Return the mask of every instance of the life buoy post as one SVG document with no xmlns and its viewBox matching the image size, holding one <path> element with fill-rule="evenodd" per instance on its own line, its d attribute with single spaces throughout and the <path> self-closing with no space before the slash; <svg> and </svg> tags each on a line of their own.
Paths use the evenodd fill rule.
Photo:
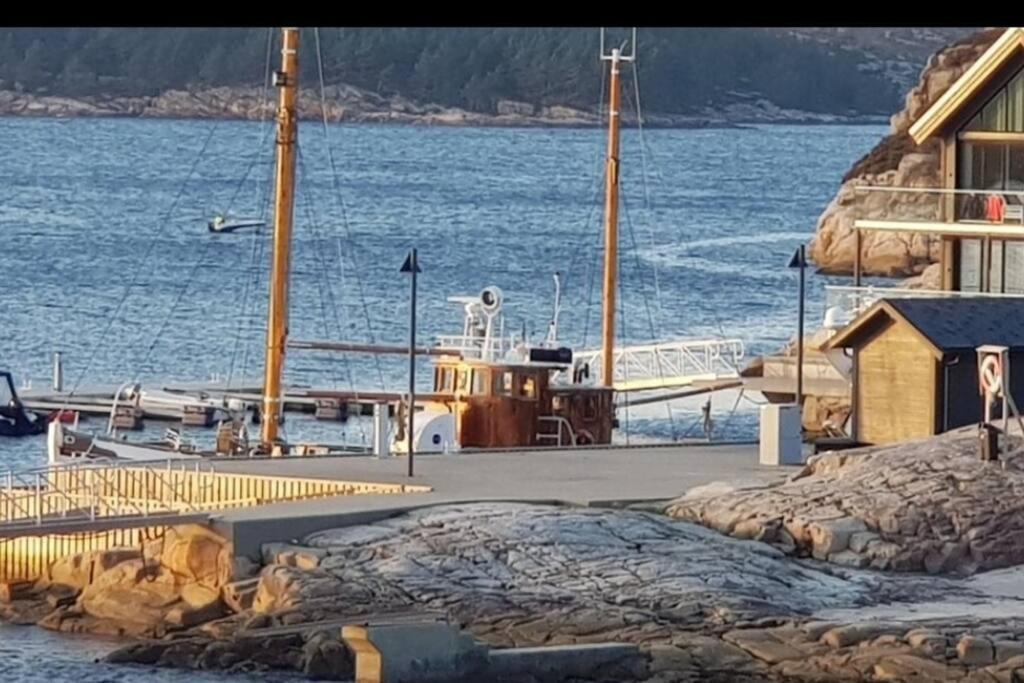
<svg viewBox="0 0 1024 683">
<path fill-rule="evenodd" d="M 983 420 L 979 428 L 980 460 L 991 461 L 999 459 L 999 433 L 1007 433 L 1009 415 L 1011 404 L 1008 367 L 1009 361 L 1009 348 L 1004 346 L 986 345 L 977 347 L 978 377 L 979 389 L 983 402 Z M 992 404 L 1001 399 L 1001 415 L 1003 419 L 1002 430 L 992 422 Z"/>
</svg>

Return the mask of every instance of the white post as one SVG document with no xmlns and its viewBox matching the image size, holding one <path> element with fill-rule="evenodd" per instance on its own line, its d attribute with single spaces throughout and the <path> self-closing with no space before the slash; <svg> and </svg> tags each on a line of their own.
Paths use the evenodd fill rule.
<svg viewBox="0 0 1024 683">
<path fill-rule="evenodd" d="M 389 428 L 388 417 L 388 403 L 375 403 L 373 413 L 373 451 L 375 456 L 379 458 L 388 457 L 390 454 L 388 435 Z"/>
<path fill-rule="evenodd" d="M 55 351 L 53 357 L 53 390 L 56 392 L 61 392 L 63 388 L 63 378 L 62 355 L 61 351 Z"/>
</svg>

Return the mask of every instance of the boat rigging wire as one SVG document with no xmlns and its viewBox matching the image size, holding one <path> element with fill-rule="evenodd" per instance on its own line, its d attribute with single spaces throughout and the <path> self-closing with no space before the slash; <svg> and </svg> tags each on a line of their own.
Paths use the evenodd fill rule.
<svg viewBox="0 0 1024 683">
<path fill-rule="evenodd" d="M 251 243 L 249 264 L 244 273 L 244 283 L 242 301 L 239 317 L 239 322 L 236 326 L 229 366 L 226 387 L 231 388 L 240 345 L 242 341 L 242 330 L 251 328 L 251 322 L 249 318 L 249 307 L 250 293 L 259 279 L 260 262 L 264 253 L 263 230 L 258 229 L 253 231 Z M 265 65 L 260 106 L 260 123 L 264 130 L 259 143 L 260 155 L 256 158 L 263 160 L 264 150 L 269 151 L 270 147 L 266 143 L 267 136 L 274 127 L 272 120 L 267 123 L 266 116 L 269 93 L 274 30 L 268 29 Z M 262 190 L 257 205 L 260 211 L 260 218 L 265 221 L 269 206 L 269 196 L 272 183 L 272 168 L 267 167 L 268 178 L 262 185 Z M 243 351 L 244 359 L 243 378 L 248 368 L 248 344 Z M 228 208 L 235 202 L 233 197 Z"/>
<path fill-rule="evenodd" d="M 69 392 L 67 394 L 61 410 L 66 409 L 90 369 L 100 347 L 104 345 L 105 340 L 136 285 L 140 275 L 159 241 L 155 238 L 150 240 L 138 264 L 112 312 L 107 314 L 107 322 L 89 353 Z M 168 223 L 171 216 L 181 200 L 187 186 L 208 148 L 221 119 L 214 119 L 207 135 L 196 155 L 184 179 L 180 185 L 158 228 L 158 233 Z"/>
<path fill-rule="evenodd" d="M 323 328 L 327 339 L 331 336 L 328 314 L 327 300 L 329 299 L 331 311 L 339 339 L 344 338 L 343 331 L 329 266 L 325 254 L 325 240 L 309 194 L 305 192 L 301 194 L 304 211 L 316 244 L 314 261 L 320 268 L 320 277 L 316 277 Z M 359 395 L 355 383 L 348 354 L 340 354 L 344 372 L 347 377 L 349 387 L 358 401 Z M 300 173 L 309 178 L 301 145 L 298 145 L 298 161 Z M 365 427 L 360 420 L 359 427 L 364 443 L 366 439 Z M 332 374 L 336 389 L 339 385 L 338 376 L 333 371 Z M 328 359 L 328 367 L 333 369 L 337 366 Z"/>
<path fill-rule="evenodd" d="M 347 206 L 339 185 L 338 176 L 331 143 L 327 116 L 324 71 L 319 28 L 314 27 L 318 71 L 320 104 L 323 132 L 332 179 L 333 196 L 338 204 L 341 216 L 341 220 L 346 240 L 354 252 L 355 244 L 349 224 Z M 350 258 L 355 276 L 356 287 L 367 329 L 369 340 L 371 344 L 377 343 L 359 268 L 359 262 L 352 253 Z M 384 376 L 378 355 L 374 353 L 374 362 L 378 375 L 381 391 L 386 390 Z"/>
</svg>

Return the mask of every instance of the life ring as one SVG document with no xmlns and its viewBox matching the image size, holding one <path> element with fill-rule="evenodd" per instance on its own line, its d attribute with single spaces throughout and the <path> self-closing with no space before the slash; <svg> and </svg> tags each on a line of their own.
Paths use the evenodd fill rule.
<svg viewBox="0 0 1024 683">
<path fill-rule="evenodd" d="M 995 354 L 987 355 L 983 360 L 980 367 L 979 376 L 982 389 L 987 393 L 994 396 L 998 396 L 1002 389 L 1002 375 L 1001 360 L 999 356 Z"/>
</svg>

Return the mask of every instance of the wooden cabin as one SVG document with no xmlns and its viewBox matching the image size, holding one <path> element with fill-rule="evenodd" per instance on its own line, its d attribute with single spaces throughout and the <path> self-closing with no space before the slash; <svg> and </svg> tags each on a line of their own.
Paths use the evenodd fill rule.
<svg viewBox="0 0 1024 683">
<path fill-rule="evenodd" d="M 451 395 L 451 399 L 439 401 L 455 415 L 457 441 L 462 447 L 487 448 L 596 444 L 610 443 L 614 419 L 613 392 L 610 388 L 551 384 L 551 374 L 560 367 L 541 363 L 512 363 L 441 357 L 434 362 L 434 392 L 438 395 Z"/>
<path fill-rule="evenodd" d="M 976 347 L 991 344 L 1010 347 L 1010 388 L 1016 404 L 1024 407 L 1024 298 L 912 298 L 880 300 L 823 345 L 826 353 L 838 351 L 852 357 L 853 437 L 860 444 L 885 444 L 926 437 L 981 421 L 982 401 L 978 386 Z"/>
</svg>

